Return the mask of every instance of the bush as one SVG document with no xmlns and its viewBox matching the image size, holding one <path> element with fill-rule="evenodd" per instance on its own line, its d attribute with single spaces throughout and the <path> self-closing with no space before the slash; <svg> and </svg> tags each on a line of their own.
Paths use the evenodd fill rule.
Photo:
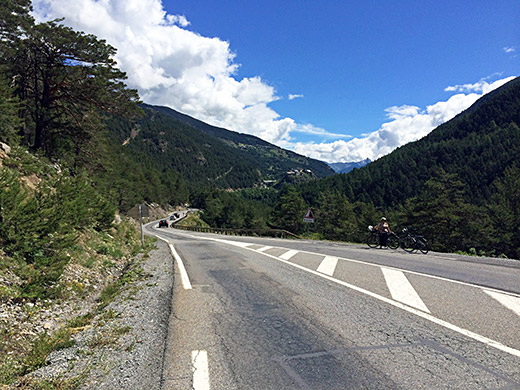
<svg viewBox="0 0 520 390">
<path fill-rule="evenodd" d="M 31 299 L 51 296 L 57 292 L 52 287 L 60 277 L 69 260 L 66 251 L 75 243 L 79 231 L 93 228 L 99 231 L 110 229 L 115 213 L 115 208 L 98 194 L 85 175 L 71 177 L 63 174 L 55 178 L 43 180 L 34 191 L 30 191 L 22 186 L 20 176 L 12 170 L 4 169 L 0 173 L 0 245 L 7 256 L 13 258 L 18 265 L 13 271 L 23 279 L 22 295 Z"/>
</svg>

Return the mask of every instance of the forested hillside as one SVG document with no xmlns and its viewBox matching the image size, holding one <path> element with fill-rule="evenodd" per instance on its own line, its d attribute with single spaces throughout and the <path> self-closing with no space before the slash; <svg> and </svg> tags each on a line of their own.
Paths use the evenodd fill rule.
<svg viewBox="0 0 520 390">
<path fill-rule="evenodd" d="M 287 171 L 298 169 L 311 170 L 315 176 L 320 177 L 331 176 L 334 172 L 328 165 L 323 162 L 300 155 L 291 151 L 283 149 L 254 136 L 240 133 L 209 125 L 203 122 L 166 107 L 156 106 L 152 106 L 144 104 L 143 108 L 148 108 L 166 115 L 177 120 L 171 122 L 170 128 L 175 128 L 176 123 L 182 123 L 185 129 L 187 124 L 192 128 L 194 128 L 206 133 L 205 140 L 208 135 L 216 138 L 228 146 L 232 147 L 234 150 L 228 148 L 225 152 L 235 155 L 246 163 L 254 165 L 261 173 L 264 178 L 280 179 Z M 199 133 L 189 129 L 193 138 L 199 140 Z"/>
<path fill-rule="evenodd" d="M 427 181 L 438 176 L 443 172 L 455 175 L 466 187 L 465 200 L 473 204 L 480 205 L 486 204 L 494 192 L 493 181 L 504 176 L 505 169 L 519 162 L 520 142 L 520 77 L 486 95 L 467 110 L 448 122 L 440 126 L 422 139 L 404 146 L 361 169 L 357 169 L 346 175 L 338 175 L 308 186 L 303 190 L 307 199 L 313 201 L 319 193 L 334 188 L 347 195 L 349 199 L 371 203 L 380 208 L 394 207 L 423 192 Z"/>
<path fill-rule="evenodd" d="M 516 258 L 520 257 L 520 229 L 517 222 L 520 212 L 520 127 L 520 79 L 518 78 L 481 98 L 471 107 L 450 121 L 440 126 L 423 139 L 406 145 L 364 167 L 345 174 L 335 176 L 299 186 L 298 190 L 305 202 L 318 208 L 318 215 L 322 208 L 331 209 L 324 201 L 328 196 L 342 199 L 343 209 L 352 204 L 362 204 L 376 209 L 382 214 L 391 215 L 394 226 L 413 225 L 434 241 L 434 248 L 447 251 L 462 250 L 498 255 L 505 254 Z M 345 215 L 346 220 L 359 221 L 359 215 L 352 213 Z M 345 228 L 343 235 L 347 238 L 351 233 Z M 336 216 L 340 211 L 328 211 Z"/>
</svg>

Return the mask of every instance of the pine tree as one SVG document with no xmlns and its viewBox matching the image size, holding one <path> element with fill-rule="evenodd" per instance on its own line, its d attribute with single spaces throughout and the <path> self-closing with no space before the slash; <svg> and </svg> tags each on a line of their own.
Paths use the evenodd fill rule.
<svg viewBox="0 0 520 390">
<path fill-rule="evenodd" d="M 60 148 L 74 148 L 78 154 L 81 148 L 101 126 L 101 113 L 111 113 L 128 116 L 138 116 L 141 110 L 136 105 L 139 101 L 137 91 L 126 88 L 124 81 L 126 77 L 125 73 L 116 68 L 114 59 L 115 49 L 95 36 L 82 33 L 61 25 L 59 20 L 36 24 L 29 15 L 30 4 L 22 0 L 10 0 L 0 13 L 2 20 L 0 31 L 0 53 L 8 74 L 17 84 L 17 92 L 25 105 L 26 142 L 36 150 L 42 149 L 51 156 Z M 23 22 L 21 27 L 14 23 Z"/>
<path fill-rule="evenodd" d="M 496 250 L 500 253 L 520 260 L 520 225 L 518 222 L 520 219 L 520 169 L 515 165 L 506 169 L 503 177 L 496 180 L 494 184 L 497 191 L 493 196 L 490 206 L 490 211 L 494 229 L 491 235 L 492 242 Z"/>
<path fill-rule="evenodd" d="M 281 196 L 279 201 L 275 207 L 273 214 L 274 218 L 274 223 L 278 228 L 285 229 L 296 234 L 302 234 L 305 230 L 305 224 L 303 221 L 303 217 L 307 208 L 307 207 L 301 195 L 296 190 L 293 186 L 289 186 Z"/>
</svg>

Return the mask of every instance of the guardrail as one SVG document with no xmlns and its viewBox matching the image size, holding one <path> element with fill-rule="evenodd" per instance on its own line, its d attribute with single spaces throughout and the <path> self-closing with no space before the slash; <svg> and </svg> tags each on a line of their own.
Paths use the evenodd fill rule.
<svg viewBox="0 0 520 390">
<path fill-rule="evenodd" d="M 279 229 L 233 229 L 219 228 L 203 227 L 181 226 L 172 223 L 173 228 L 177 229 L 200 232 L 210 233 L 214 233 L 226 235 L 243 236 L 264 236 L 279 238 L 287 238 L 300 239 L 300 237 L 288 231 Z"/>
</svg>

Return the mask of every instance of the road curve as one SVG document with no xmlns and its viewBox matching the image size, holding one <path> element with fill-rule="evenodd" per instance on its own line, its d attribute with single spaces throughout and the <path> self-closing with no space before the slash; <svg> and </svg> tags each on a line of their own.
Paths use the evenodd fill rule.
<svg viewBox="0 0 520 390">
<path fill-rule="evenodd" d="M 168 342 L 164 361 L 163 388 L 228 389 L 427 389 L 520 388 L 520 267 L 514 262 L 501 263 L 491 260 L 477 263 L 442 254 L 422 255 L 395 251 L 369 250 L 356 245 L 188 233 L 170 229 L 157 229 L 155 224 L 148 224 L 145 231 L 168 242 L 177 264 Z"/>
</svg>

